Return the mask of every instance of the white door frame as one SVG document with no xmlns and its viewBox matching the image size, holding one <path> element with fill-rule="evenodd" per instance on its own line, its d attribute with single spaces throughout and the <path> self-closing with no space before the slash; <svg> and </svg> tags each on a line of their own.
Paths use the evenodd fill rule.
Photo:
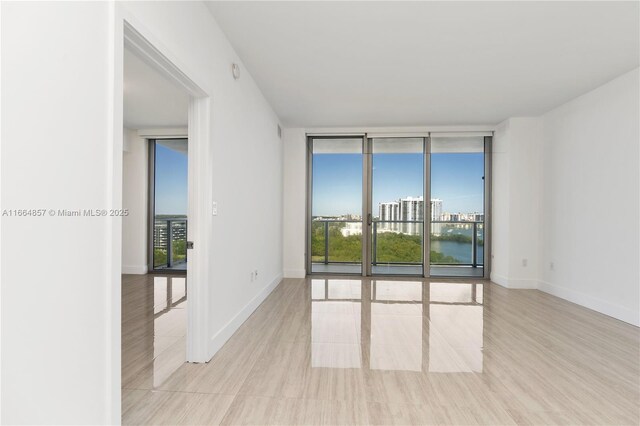
<svg viewBox="0 0 640 426">
<path fill-rule="evenodd" d="M 123 167 L 122 163 L 123 131 L 123 61 L 124 47 L 132 51 L 155 70 L 186 91 L 190 96 L 188 116 L 188 136 L 189 140 L 188 161 L 188 240 L 194 242 L 194 248 L 190 251 L 187 266 L 187 290 L 189 297 L 187 312 L 186 362 L 200 363 L 209 361 L 208 298 L 208 261 L 210 250 L 211 217 L 206 214 L 212 192 L 212 176 L 209 164 L 211 132 L 211 95 L 186 72 L 175 64 L 180 62 L 134 17 L 130 15 L 122 5 L 115 2 L 110 5 L 110 22 L 113 32 L 110 40 L 112 95 L 111 111 L 112 133 L 108 138 L 113 141 L 112 148 L 108 153 L 111 174 L 108 203 L 112 209 L 122 209 L 122 185 Z M 108 355 L 111 364 L 110 423 L 119 424 L 121 420 L 121 288 L 122 221 L 119 216 L 110 221 L 110 232 L 107 236 L 109 263 L 107 274 L 109 292 L 107 299 L 111 309 L 110 328 L 111 351 Z"/>
</svg>

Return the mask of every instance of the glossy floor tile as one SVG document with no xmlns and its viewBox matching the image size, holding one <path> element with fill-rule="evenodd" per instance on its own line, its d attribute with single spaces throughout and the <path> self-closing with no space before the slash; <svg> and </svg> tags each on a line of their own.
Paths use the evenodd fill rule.
<svg viewBox="0 0 640 426">
<path fill-rule="evenodd" d="M 535 290 L 508 290 L 483 280 L 337 279 L 285 279 L 207 364 L 185 364 L 186 292 L 184 277 L 124 275 L 123 280 L 122 356 L 123 374 L 123 423 L 128 424 L 583 424 L 640 424 L 640 332 L 637 328 Z"/>
</svg>

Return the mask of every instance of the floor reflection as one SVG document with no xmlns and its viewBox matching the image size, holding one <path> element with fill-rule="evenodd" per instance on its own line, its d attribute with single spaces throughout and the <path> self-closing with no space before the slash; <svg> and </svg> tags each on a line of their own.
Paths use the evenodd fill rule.
<svg viewBox="0 0 640 426">
<path fill-rule="evenodd" d="M 358 282 L 346 280 L 312 280 L 311 333 L 311 367 L 352 368 L 360 368 L 361 364 L 360 341 L 360 324 L 361 318 L 360 307 L 361 290 Z"/>
<path fill-rule="evenodd" d="M 421 282 L 387 281 L 372 281 L 371 286 L 371 312 L 370 361 L 370 369 L 386 370 L 422 371 L 423 357 L 423 315 L 422 296 L 423 288 Z"/>
<path fill-rule="evenodd" d="M 540 292 L 506 289 L 484 281 L 349 279 L 284 279 L 207 364 L 185 363 L 186 298 L 182 276 L 124 276 L 123 281 L 123 424 L 207 424 L 372 424 L 638 424 L 637 403 L 640 397 L 638 362 L 640 336 L 636 328 Z"/>
<path fill-rule="evenodd" d="M 310 284 L 310 367 L 317 368 L 358 369 L 438 373 L 478 373 L 483 371 L 483 283 L 473 283 L 338 279 L 311 279 Z M 137 388 L 160 388 L 185 361 L 186 309 L 186 277 L 149 275 L 145 276 L 124 276 L 123 289 L 123 386 Z"/>
<path fill-rule="evenodd" d="M 361 368 L 365 366 L 372 370 L 407 371 L 439 373 L 468 372 L 483 372 L 483 283 L 471 283 L 370 280 L 314 279 L 311 282 L 311 367 L 344 368 Z"/>
<path fill-rule="evenodd" d="M 186 318 L 187 310 L 186 277 L 173 275 L 122 275 L 122 387 L 137 388 L 149 388 L 159 386 L 179 368 L 186 361 Z"/>
<path fill-rule="evenodd" d="M 483 325 L 482 284 L 468 284 L 430 283 L 430 310 L 429 315 L 431 332 L 429 346 L 430 353 L 429 372 L 462 372 L 467 371 L 482 372 L 483 366 Z"/>
</svg>

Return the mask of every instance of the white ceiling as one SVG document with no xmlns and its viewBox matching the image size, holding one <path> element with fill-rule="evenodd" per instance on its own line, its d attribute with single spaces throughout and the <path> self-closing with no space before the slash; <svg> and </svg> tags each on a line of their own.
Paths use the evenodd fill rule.
<svg viewBox="0 0 640 426">
<path fill-rule="evenodd" d="M 188 119 L 188 95 L 164 77 L 154 70 L 129 50 L 125 49 L 124 54 L 124 126 L 133 129 L 163 128 L 172 127 L 187 127 Z"/>
<path fill-rule="evenodd" d="M 493 124 L 512 116 L 539 115 L 624 73 L 639 66 L 639 2 L 243 2 L 207 2 L 210 10 L 285 125 L 314 127 L 333 126 L 375 126 Z"/>
</svg>

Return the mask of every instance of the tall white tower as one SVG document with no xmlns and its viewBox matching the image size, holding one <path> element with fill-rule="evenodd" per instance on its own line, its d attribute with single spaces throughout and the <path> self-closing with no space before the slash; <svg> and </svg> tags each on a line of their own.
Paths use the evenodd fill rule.
<svg viewBox="0 0 640 426">
<path fill-rule="evenodd" d="M 431 221 L 438 221 L 442 220 L 442 199 L 430 199 L 431 211 Z M 432 224 L 432 233 L 435 235 L 440 235 L 442 228 L 442 224 L 438 223 Z"/>
</svg>

